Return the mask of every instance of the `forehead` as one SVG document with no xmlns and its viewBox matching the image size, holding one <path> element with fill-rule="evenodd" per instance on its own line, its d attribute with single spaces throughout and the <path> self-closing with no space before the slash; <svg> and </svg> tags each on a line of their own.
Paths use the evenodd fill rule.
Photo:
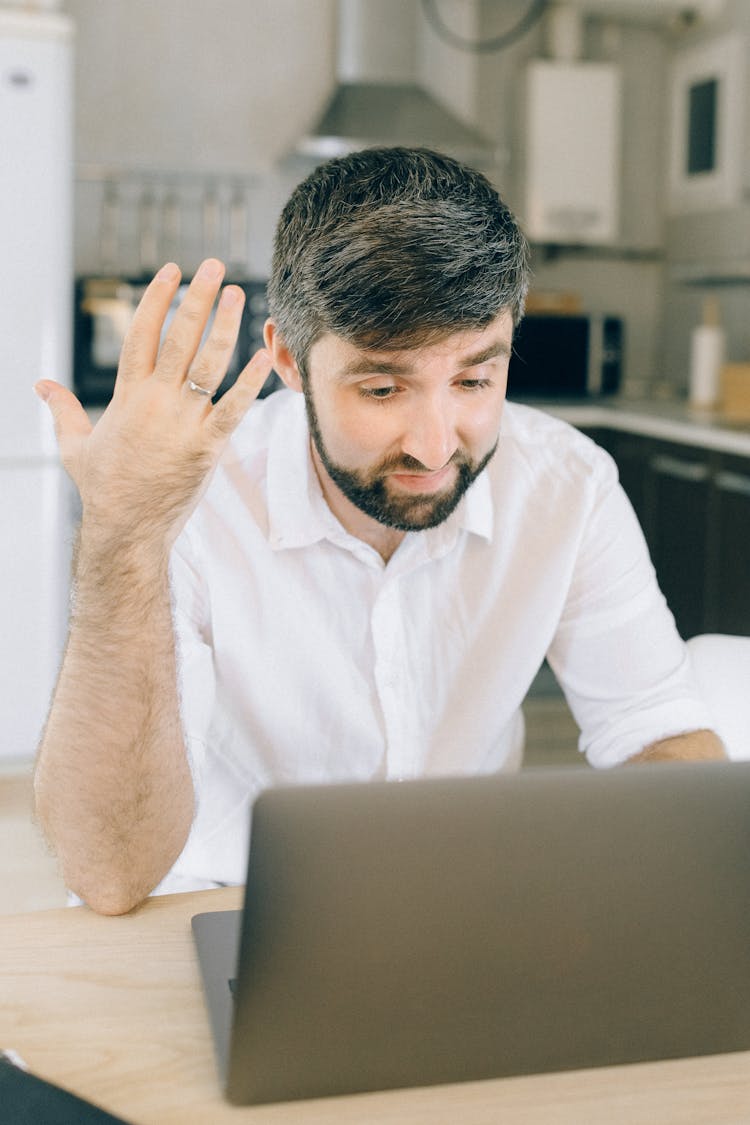
<svg viewBox="0 0 750 1125">
<path fill-rule="evenodd" d="M 390 347 L 369 348 L 363 347 L 332 333 L 325 333 L 309 348 L 308 365 L 311 374 L 318 370 L 335 371 L 352 375 L 374 371 L 409 372 L 435 365 L 439 365 L 459 369 L 472 363 L 484 362 L 496 356 L 509 358 L 513 334 L 513 319 L 510 311 L 504 310 L 489 324 L 481 329 L 461 328 L 438 339 L 412 347 Z"/>
</svg>

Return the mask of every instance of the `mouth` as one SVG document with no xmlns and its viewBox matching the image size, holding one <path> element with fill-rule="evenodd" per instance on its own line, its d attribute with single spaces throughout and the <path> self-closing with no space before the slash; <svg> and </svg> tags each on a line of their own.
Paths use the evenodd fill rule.
<svg viewBox="0 0 750 1125">
<path fill-rule="evenodd" d="M 390 479 L 396 483 L 399 487 L 411 493 L 418 494 L 428 494 L 438 492 L 449 482 L 455 471 L 453 465 L 449 464 L 434 472 L 407 473 L 397 472 L 390 474 Z"/>
</svg>

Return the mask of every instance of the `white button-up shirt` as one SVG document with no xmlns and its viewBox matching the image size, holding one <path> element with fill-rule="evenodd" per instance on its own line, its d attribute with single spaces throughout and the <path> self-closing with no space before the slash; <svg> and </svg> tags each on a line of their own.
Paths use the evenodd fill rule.
<svg viewBox="0 0 750 1125">
<path fill-rule="evenodd" d="M 581 732 L 580 747 L 594 766 L 613 766 L 657 739 L 711 724 L 693 693 L 685 651 L 659 590 L 639 528 L 608 455 L 571 427 L 536 410 L 506 403 L 497 453 L 449 519 L 436 528 L 407 534 L 387 565 L 373 548 L 344 531 L 323 498 L 310 455 L 303 399 L 283 390 L 254 406 L 238 429 L 201 503 L 174 547 L 172 573 L 182 715 L 196 791 L 197 815 L 186 848 L 162 889 L 245 880 L 251 802 L 260 790 L 271 785 L 491 772 L 513 760 L 523 728 L 519 706 L 546 655 L 561 682 Z"/>
</svg>

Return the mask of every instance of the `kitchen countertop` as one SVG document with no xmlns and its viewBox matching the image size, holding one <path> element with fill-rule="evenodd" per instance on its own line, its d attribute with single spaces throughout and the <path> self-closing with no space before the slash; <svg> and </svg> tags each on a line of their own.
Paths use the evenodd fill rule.
<svg viewBox="0 0 750 1125">
<path fill-rule="evenodd" d="M 602 427 L 705 448 L 750 457 L 750 422 L 738 422 L 715 411 L 692 409 L 686 402 L 616 398 L 597 400 L 528 401 L 528 405 L 537 407 L 580 428 Z"/>
</svg>

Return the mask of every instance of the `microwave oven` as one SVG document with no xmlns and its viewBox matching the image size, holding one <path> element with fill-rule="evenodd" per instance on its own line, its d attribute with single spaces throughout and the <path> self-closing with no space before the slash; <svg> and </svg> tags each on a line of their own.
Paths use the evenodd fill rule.
<svg viewBox="0 0 750 1125">
<path fill-rule="evenodd" d="M 85 407 L 101 407 L 107 405 L 111 397 L 124 336 L 147 283 L 144 279 L 93 277 L 78 277 L 75 284 L 74 311 L 74 390 Z M 235 282 L 245 291 L 246 299 L 237 344 L 228 371 L 217 392 L 217 398 L 233 383 L 242 369 L 258 348 L 263 346 L 263 326 L 267 317 L 266 282 L 259 280 L 242 280 Z M 172 314 L 184 296 L 187 286 L 186 282 L 180 286 L 171 310 L 165 322 L 165 330 Z M 261 391 L 261 397 L 273 390 L 281 383 L 273 372 Z"/>
<path fill-rule="evenodd" d="M 623 321 L 617 316 L 589 314 L 550 314 L 528 313 L 515 331 L 509 371 L 508 395 L 515 400 L 577 398 L 615 394 L 620 389 L 623 363 Z"/>
</svg>

